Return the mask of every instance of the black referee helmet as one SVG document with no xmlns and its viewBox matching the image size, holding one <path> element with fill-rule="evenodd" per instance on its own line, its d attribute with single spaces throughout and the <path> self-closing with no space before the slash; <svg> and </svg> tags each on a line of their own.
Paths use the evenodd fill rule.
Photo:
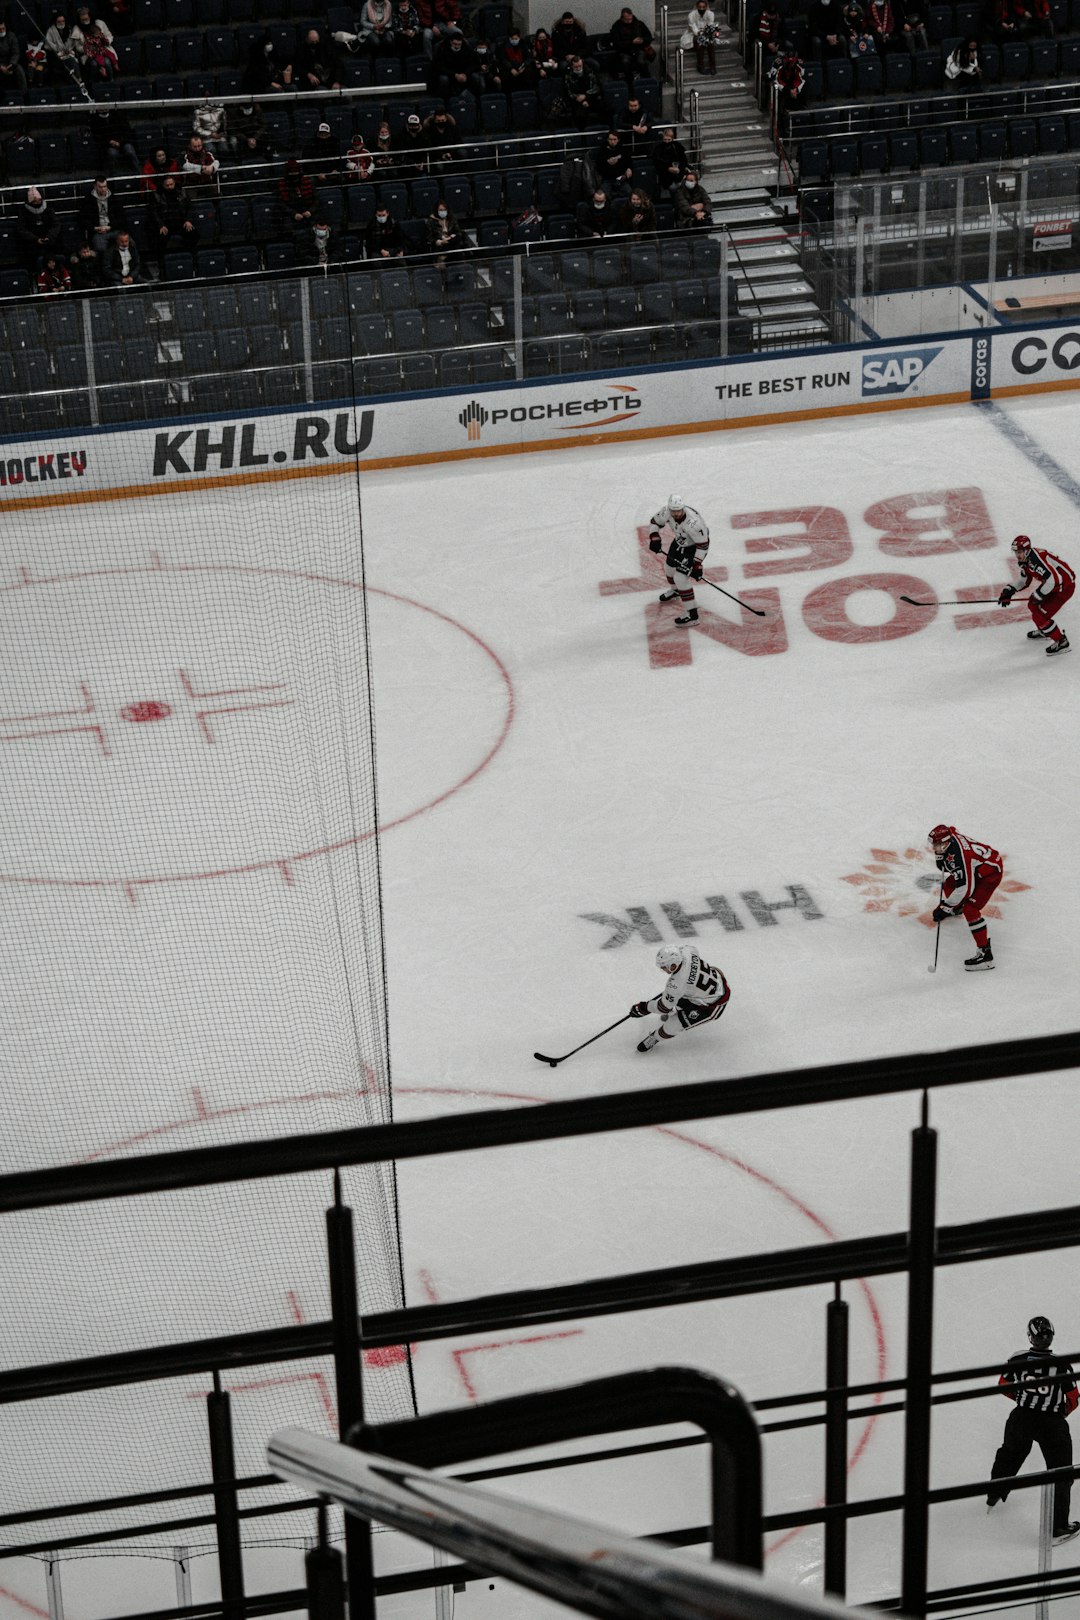
<svg viewBox="0 0 1080 1620">
<path fill-rule="evenodd" d="M 1027 1330 L 1029 1341 L 1035 1350 L 1049 1350 L 1055 1334 L 1054 1326 L 1046 1316 L 1035 1316 L 1029 1321 Z"/>
</svg>

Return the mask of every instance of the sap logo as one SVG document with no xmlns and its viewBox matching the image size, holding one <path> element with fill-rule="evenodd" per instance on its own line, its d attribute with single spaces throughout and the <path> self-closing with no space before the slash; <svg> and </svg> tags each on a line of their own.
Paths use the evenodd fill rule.
<svg viewBox="0 0 1080 1620">
<path fill-rule="evenodd" d="M 940 347 L 912 350 L 886 356 L 864 356 L 862 366 L 862 394 L 878 396 L 895 395 L 906 392 L 942 351 Z"/>
</svg>

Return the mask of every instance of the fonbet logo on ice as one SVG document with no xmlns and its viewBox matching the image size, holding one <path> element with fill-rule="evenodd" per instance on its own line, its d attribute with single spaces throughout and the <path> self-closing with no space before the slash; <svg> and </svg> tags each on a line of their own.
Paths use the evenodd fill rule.
<svg viewBox="0 0 1080 1620">
<path fill-rule="evenodd" d="M 907 391 L 942 351 L 941 346 L 930 348 L 911 349 L 887 355 L 864 356 L 862 360 L 862 396 L 883 397 L 902 394 Z"/>
<path fill-rule="evenodd" d="M 624 382 L 616 385 L 604 385 L 606 393 L 556 399 L 532 396 L 527 404 L 500 406 L 493 404 L 490 410 L 478 401 L 470 401 L 458 414 L 457 418 L 471 443 L 480 440 L 484 429 L 490 426 L 493 431 L 533 423 L 549 425 L 560 431 L 573 431 L 611 425 L 629 420 L 640 412 L 643 402 L 636 384 Z"/>
<path fill-rule="evenodd" d="M 909 848 L 898 851 L 874 848 L 861 870 L 843 876 L 842 881 L 856 886 L 863 900 L 863 910 L 869 912 L 890 912 L 895 916 L 906 918 L 912 917 L 928 928 L 934 927 L 932 912 L 937 903 L 941 885 L 941 875 L 928 848 Z M 1009 894 L 1027 890 L 1031 886 L 1007 877 L 995 891 L 995 903 L 984 907 L 983 915 L 998 919 L 1001 915 L 1000 905 Z"/>
</svg>

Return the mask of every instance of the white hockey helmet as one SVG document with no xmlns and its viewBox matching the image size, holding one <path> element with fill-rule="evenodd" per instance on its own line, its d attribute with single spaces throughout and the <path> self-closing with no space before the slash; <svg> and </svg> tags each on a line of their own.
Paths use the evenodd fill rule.
<svg viewBox="0 0 1080 1620">
<path fill-rule="evenodd" d="M 677 512 L 686 512 L 686 505 L 685 501 L 671 494 L 668 499 L 668 508 L 672 513 Z"/>
<path fill-rule="evenodd" d="M 683 964 L 683 948 L 666 945 L 659 949 L 656 956 L 656 964 L 658 968 L 668 974 L 675 972 Z"/>
</svg>

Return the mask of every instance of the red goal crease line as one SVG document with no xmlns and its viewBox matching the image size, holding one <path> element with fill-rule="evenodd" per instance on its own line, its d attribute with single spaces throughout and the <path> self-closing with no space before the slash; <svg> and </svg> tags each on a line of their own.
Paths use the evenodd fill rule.
<svg viewBox="0 0 1080 1620">
<path fill-rule="evenodd" d="M 181 480 L 159 481 L 0 500 L 0 515 L 12 515 L 29 509 L 168 495 L 180 492 L 262 484 L 279 481 L 381 471 L 498 456 L 553 451 L 577 446 L 636 441 L 937 406 L 972 403 L 969 390 L 920 397 L 865 401 L 843 405 L 626 429 L 621 431 L 593 430 L 573 437 L 498 444 L 482 444 L 407 455 L 360 458 L 359 464 L 348 457 L 334 463 L 192 477 Z M 1080 380 L 1062 379 L 994 390 L 994 396 L 1048 391 L 1080 387 Z"/>
</svg>

